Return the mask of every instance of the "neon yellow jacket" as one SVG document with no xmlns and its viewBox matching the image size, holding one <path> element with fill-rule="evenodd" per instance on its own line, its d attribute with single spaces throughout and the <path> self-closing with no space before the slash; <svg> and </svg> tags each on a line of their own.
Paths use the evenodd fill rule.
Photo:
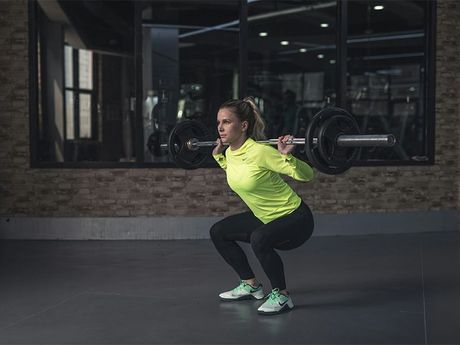
<svg viewBox="0 0 460 345">
<path fill-rule="evenodd" d="M 284 155 L 270 145 L 257 143 L 252 138 L 248 138 L 240 148 L 233 152 L 229 147 L 226 151 L 226 155 L 222 154 L 212 155 L 218 164 L 226 171 L 227 181 L 231 189 L 240 196 L 257 218 L 265 224 L 273 220 L 293 212 L 301 204 L 301 199 L 281 177 L 279 173 L 287 175 L 298 181 L 309 181 L 313 179 L 314 175 L 312 168 L 306 163 L 297 159 L 292 154 Z"/>
</svg>

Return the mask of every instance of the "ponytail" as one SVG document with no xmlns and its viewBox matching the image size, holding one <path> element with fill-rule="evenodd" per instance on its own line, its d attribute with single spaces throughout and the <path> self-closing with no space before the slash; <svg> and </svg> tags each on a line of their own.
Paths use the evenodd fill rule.
<svg viewBox="0 0 460 345">
<path fill-rule="evenodd" d="M 247 102 L 250 106 L 252 110 L 254 119 L 254 123 L 252 129 L 252 133 L 248 133 L 248 137 L 249 136 L 255 140 L 261 140 L 265 139 L 265 123 L 262 117 L 261 111 L 260 110 L 256 104 L 254 99 L 252 96 L 248 96 L 243 99 L 243 102 Z"/>
<path fill-rule="evenodd" d="M 255 140 L 261 140 L 265 139 L 265 124 L 260 110 L 256 104 L 254 99 L 251 95 L 241 100 L 235 99 L 230 100 L 223 103 L 220 107 L 220 109 L 227 108 L 231 109 L 236 116 L 242 121 L 247 121 L 249 124 L 247 132 L 247 136 Z"/>
</svg>

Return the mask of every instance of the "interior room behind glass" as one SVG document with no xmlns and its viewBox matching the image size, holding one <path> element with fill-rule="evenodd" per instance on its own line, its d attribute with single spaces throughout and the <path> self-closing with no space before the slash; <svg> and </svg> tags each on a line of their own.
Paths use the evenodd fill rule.
<svg viewBox="0 0 460 345">
<path fill-rule="evenodd" d="M 253 95 L 267 123 L 266 136 L 272 139 L 286 133 L 302 138 L 313 116 L 324 107 L 337 106 L 347 109 L 356 119 L 362 134 L 385 133 L 394 134 L 399 142 L 391 149 L 370 148 L 361 150 L 358 164 L 379 163 L 414 163 L 429 160 L 429 148 L 432 143 L 428 129 L 428 85 L 429 43 L 428 37 L 429 3 L 423 0 L 395 1 L 352 0 L 344 2 L 329 0 L 150 0 L 142 1 L 38 0 L 36 4 L 36 28 L 38 33 L 35 41 L 37 94 L 36 115 L 32 117 L 33 131 L 36 127 L 37 162 L 133 162 L 137 167 L 149 162 L 154 166 L 172 166 L 167 150 L 161 148 L 176 124 L 186 120 L 197 120 L 208 127 L 210 138 L 217 138 L 215 118 L 219 105 L 227 99 Z M 295 154 L 306 160 L 303 147 L 297 146 Z M 216 166 L 210 156 L 207 167 Z M 346 5 L 346 12 L 339 10 Z"/>
<path fill-rule="evenodd" d="M 46 0 L 37 2 L 38 102 L 38 160 L 59 162 L 78 161 L 131 161 L 135 160 L 134 143 L 134 42 L 134 18 L 133 3 L 125 1 L 110 2 L 104 1 L 64 1 Z"/>
</svg>

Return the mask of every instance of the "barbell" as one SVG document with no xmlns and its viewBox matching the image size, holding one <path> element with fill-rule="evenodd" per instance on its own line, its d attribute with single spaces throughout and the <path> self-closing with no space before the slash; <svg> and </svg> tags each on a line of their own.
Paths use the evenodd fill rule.
<svg viewBox="0 0 460 345">
<path fill-rule="evenodd" d="M 305 134 L 305 138 L 294 138 L 286 144 L 304 145 L 308 162 L 319 171 L 328 174 L 334 175 L 342 173 L 349 169 L 359 154 L 361 147 L 391 147 L 395 145 L 397 139 L 391 134 L 378 134 L 364 135 L 360 134 L 359 126 L 353 116 L 343 109 L 335 107 L 329 107 L 318 112 L 312 119 L 308 125 Z M 197 120 L 187 120 L 177 124 L 170 133 L 167 144 L 161 144 L 161 148 L 168 149 L 170 159 L 183 169 L 197 169 L 204 163 L 211 153 L 211 149 L 216 145 L 215 139 L 211 137 L 211 134 L 206 126 Z M 257 140 L 261 144 L 277 145 L 278 139 Z"/>
</svg>

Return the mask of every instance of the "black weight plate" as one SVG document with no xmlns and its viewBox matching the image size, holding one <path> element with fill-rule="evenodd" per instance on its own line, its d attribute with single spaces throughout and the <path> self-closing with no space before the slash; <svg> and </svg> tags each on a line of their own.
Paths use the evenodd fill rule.
<svg viewBox="0 0 460 345">
<path fill-rule="evenodd" d="M 322 158 L 329 166 L 342 167 L 350 167 L 359 154 L 360 148 L 356 147 L 342 147 L 337 145 L 337 138 L 341 135 L 359 135 L 360 133 L 358 125 L 355 119 L 349 114 L 345 113 L 337 114 L 327 119 L 321 126 L 318 132 L 318 150 Z"/>
<path fill-rule="evenodd" d="M 147 145 L 149 151 L 153 156 L 158 157 L 162 156 L 161 146 L 160 139 L 160 134 L 162 134 L 158 131 L 154 131 L 148 138 Z"/>
<path fill-rule="evenodd" d="M 201 141 L 210 141 L 210 134 L 206 126 L 200 122 L 195 120 L 187 120 L 177 124 L 170 133 L 168 143 L 169 157 L 181 168 L 190 170 L 199 168 L 206 160 L 209 157 L 212 147 L 201 147 L 197 150 L 190 150 L 186 144 L 188 140 L 195 138 Z"/>
<path fill-rule="evenodd" d="M 305 148 L 306 154 L 311 164 L 318 170 L 326 174 L 334 175 L 343 173 L 351 167 L 351 165 L 334 166 L 330 164 L 324 159 L 319 151 L 318 143 L 314 143 L 314 138 L 317 138 L 322 125 L 329 119 L 337 115 L 348 114 L 346 111 L 340 108 L 330 107 L 331 108 L 326 108 L 320 111 L 313 117 L 308 126 L 305 133 Z"/>
<path fill-rule="evenodd" d="M 321 119 L 316 114 L 309 123 L 305 132 L 305 152 L 307 156 L 309 163 L 318 170 L 322 172 L 327 169 L 324 162 L 322 162 L 317 151 L 317 146 L 313 142 L 313 138 L 315 138 L 315 132 L 318 128 L 318 123 Z"/>
</svg>

